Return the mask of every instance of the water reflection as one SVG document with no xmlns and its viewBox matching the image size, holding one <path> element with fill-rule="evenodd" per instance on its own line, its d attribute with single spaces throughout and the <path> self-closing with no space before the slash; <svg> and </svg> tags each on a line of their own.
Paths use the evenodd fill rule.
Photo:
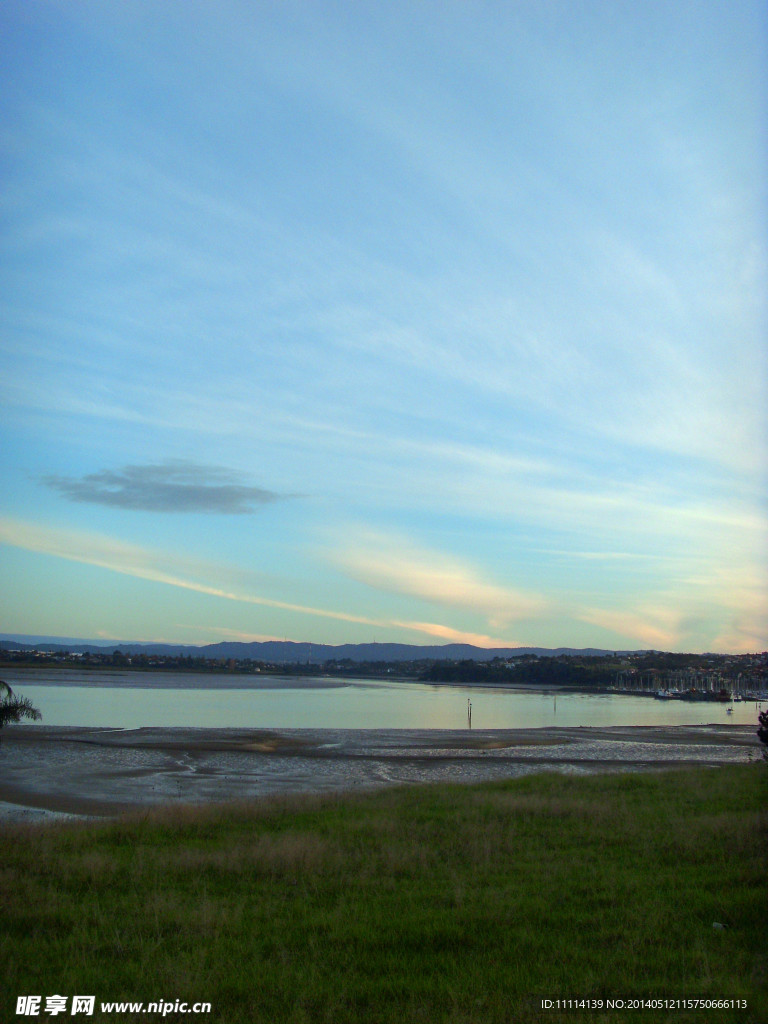
<svg viewBox="0 0 768 1024">
<path fill-rule="evenodd" d="M 755 703 L 736 703 L 730 715 L 723 704 L 657 700 L 647 697 L 607 694 L 576 694 L 565 691 L 538 691 L 423 684 L 408 682 L 339 679 L 216 675 L 109 673 L 88 673 L 86 677 L 70 671 L 5 671 L 5 678 L 20 695 L 27 696 L 43 712 L 43 725 L 63 725 L 132 728 L 148 726 L 351 729 L 461 729 L 470 726 L 474 729 L 651 725 L 756 724 L 757 710 Z"/>
</svg>

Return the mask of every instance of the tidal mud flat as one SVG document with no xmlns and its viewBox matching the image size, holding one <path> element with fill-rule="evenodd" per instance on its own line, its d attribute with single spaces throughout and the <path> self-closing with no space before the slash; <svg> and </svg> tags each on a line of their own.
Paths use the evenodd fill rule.
<svg viewBox="0 0 768 1024">
<path fill-rule="evenodd" d="M 244 799 L 289 792 L 357 791 L 388 785 L 445 782 L 470 783 L 504 779 L 544 770 L 578 773 L 649 770 L 677 766 L 713 766 L 748 762 L 762 755 L 754 727 L 734 725 L 476 730 L 391 730 L 143 728 L 131 729 L 23 726 L 6 727 L 0 742 L 0 820 L 42 820 L 53 815 L 109 816 L 164 803 L 199 803 Z"/>
</svg>

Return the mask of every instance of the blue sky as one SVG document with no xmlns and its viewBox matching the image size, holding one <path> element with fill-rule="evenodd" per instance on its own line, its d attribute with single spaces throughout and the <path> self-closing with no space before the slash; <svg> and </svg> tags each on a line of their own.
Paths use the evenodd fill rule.
<svg viewBox="0 0 768 1024">
<path fill-rule="evenodd" d="M 197 643 L 272 638 L 332 643 L 372 641 L 745 651 L 767 647 L 766 542 L 766 12 L 760 2 L 327 2 L 6 2 L 0 7 L 2 492 L 0 502 L 1 629 L 5 632 Z"/>
</svg>

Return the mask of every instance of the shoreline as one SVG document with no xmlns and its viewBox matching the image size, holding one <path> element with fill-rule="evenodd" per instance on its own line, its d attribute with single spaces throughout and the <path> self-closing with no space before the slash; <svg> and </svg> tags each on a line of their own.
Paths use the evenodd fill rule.
<svg viewBox="0 0 768 1024">
<path fill-rule="evenodd" d="M 502 779 L 543 771 L 587 773 L 746 763 L 761 756 L 761 745 L 752 726 L 723 724 L 702 726 L 667 726 L 556 727 L 482 730 L 399 730 L 184 728 L 109 729 L 93 727 L 18 725 L 5 727 L 0 738 L 0 822 L 45 820 L 64 816 L 109 817 L 166 803 L 208 803 L 295 792 L 357 791 L 390 785 L 448 782 L 470 783 Z"/>
<path fill-rule="evenodd" d="M 500 690 L 549 694 L 570 693 L 574 694 L 632 696 L 655 698 L 659 686 L 618 687 L 614 682 L 553 681 L 502 679 L 425 679 L 418 675 L 392 673 L 388 671 L 355 674 L 326 672 L 319 668 L 310 672 L 283 670 L 256 672 L 227 670 L 219 666 L 209 670 L 175 666 L 167 668 L 130 665 L 80 665 L 60 662 L 38 663 L 5 662 L 0 658 L 0 672 L 10 676 L 16 673 L 24 678 L 15 681 L 17 685 L 60 686 L 61 679 L 46 679 L 45 676 L 78 676 L 77 682 L 68 681 L 67 685 L 92 686 L 93 678 L 101 675 L 110 677 L 110 686 L 123 679 L 130 679 L 127 685 L 142 689 L 168 688 L 211 689 L 281 689 L 286 687 L 305 688 L 312 684 L 321 688 L 334 688 L 363 683 L 380 684 L 392 683 L 413 684 L 429 687 Z M 732 686 L 725 688 L 730 695 L 727 699 L 710 689 L 682 691 L 673 699 L 712 704 L 727 703 L 735 693 L 737 701 L 751 702 L 765 698 L 754 692 L 736 689 L 734 680 L 728 679 Z M 199 679 L 201 684 L 178 686 L 177 678 L 185 681 Z M 166 687 L 161 684 L 169 679 L 174 681 Z"/>
</svg>

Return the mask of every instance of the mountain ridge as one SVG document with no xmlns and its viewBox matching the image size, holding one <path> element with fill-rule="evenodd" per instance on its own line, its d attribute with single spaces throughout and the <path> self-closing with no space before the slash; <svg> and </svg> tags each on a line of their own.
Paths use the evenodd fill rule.
<svg viewBox="0 0 768 1024">
<path fill-rule="evenodd" d="M 273 663 L 291 664 L 351 661 L 366 662 L 377 661 L 464 660 L 487 661 L 496 657 L 507 658 L 526 655 L 542 657 L 556 657 L 562 655 L 603 656 L 633 652 L 586 648 L 559 647 L 554 649 L 537 647 L 512 647 L 482 648 L 470 644 L 420 645 L 380 642 L 334 645 L 289 641 L 257 641 L 249 642 L 227 641 L 203 645 L 193 645 L 115 641 L 107 643 L 81 639 L 0 634 L 0 649 L 45 651 L 55 653 L 107 654 L 116 651 L 127 656 L 140 655 L 202 657 L 211 660 L 247 659 Z"/>
</svg>

